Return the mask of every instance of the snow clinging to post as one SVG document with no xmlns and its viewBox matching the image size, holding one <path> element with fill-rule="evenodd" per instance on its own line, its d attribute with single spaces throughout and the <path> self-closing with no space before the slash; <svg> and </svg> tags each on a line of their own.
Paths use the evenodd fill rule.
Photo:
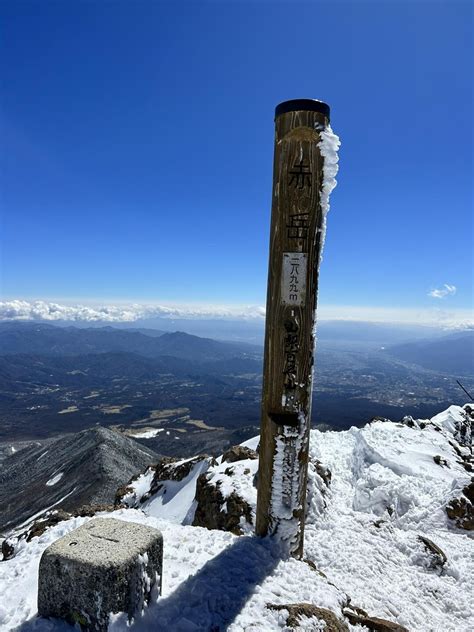
<svg viewBox="0 0 474 632">
<path fill-rule="evenodd" d="M 298 543 L 299 520 L 298 515 L 303 509 L 299 503 L 298 492 L 304 480 L 303 472 L 296 466 L 295 459 L 299 460 L 301 451 L 304 445 L 305 426 L 306 422 L 303 412 L 298 413 L 298 427 L 284 427 L 282 435 L 276 437 L 276 448 L 272 481 L 271 500 L 272 516 L 279 516 L 278 521 L 273 521 L 272 528 L 279 536 L 281 540 L 286 546 L 290 555 Z"/>
<path fill-rule="evenodd" d="M 330 208 L 329 200 L 331 193 L 337 184 L 336 177 L 339 168 L 338 165 L 339 158 L 338 151 L 341 144 L 339 137 L 333 131 L 329 124 L 322 130 L 318 124 L 317 128 L 320 134 L 320 140 L 318 145 L 321 155 L 324 159 L 323 170 L 323 181 L 320 194 L 320 205 L 323 215 L 322 219 L 321 238 L 321 256 L 324 245 L 326 229 L 327 214 Z"/>
</svg>

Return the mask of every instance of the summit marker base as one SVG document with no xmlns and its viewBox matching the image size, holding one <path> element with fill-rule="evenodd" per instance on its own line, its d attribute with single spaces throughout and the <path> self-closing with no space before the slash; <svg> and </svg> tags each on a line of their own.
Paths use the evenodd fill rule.
<svg viewBox="0 0 474 632">
<path fill-rule="evenodd" d="M 161 585 L 163 550 L 163 539 L 159 530 L 143 525 L 113 519 L 95 518 L 55 542 L 44 551 L 39 567 L 38 611 L 41 616 L 62 618 L 71 623 L 79 623 L 83 629 L 103 632 L 107 630 L 110 613 L 126 612 L 130 619 L 147 605 L 153 594 L 161 594 Z"/>
</svg>

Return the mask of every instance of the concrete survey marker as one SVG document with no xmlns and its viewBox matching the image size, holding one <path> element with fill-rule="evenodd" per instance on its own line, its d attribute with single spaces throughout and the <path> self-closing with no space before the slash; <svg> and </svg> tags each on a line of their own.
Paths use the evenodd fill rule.
<svg viewBox="0 0 474 632">
<path fill-rule="evenodd" d="M 62 618 L 72 623 L 79 623 L 85 630 L 103 631 L 107 630 L 110 613 L 127 612 L 129 619 L 142 610 L 152 597 L 161 593 L 163 542 L 161 532 L 145 525 L 97 517 L 50 545 L 43 553 L 39 568 L 38 611 L 41 616 Z"/>
</svg>

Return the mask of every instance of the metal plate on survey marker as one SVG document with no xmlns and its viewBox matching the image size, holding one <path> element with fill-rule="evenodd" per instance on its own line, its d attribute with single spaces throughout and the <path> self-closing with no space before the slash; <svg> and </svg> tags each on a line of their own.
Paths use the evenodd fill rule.
<svg viewBox="0 0 474 632">
<path fill-rule="evenodd" d="M 283 305 L 294 306 L 304 306 L 305 302 L 306 294 L 307 253 L 283 253 L 282 279 L 281 290 L 281 301 Z"/>
</svg>

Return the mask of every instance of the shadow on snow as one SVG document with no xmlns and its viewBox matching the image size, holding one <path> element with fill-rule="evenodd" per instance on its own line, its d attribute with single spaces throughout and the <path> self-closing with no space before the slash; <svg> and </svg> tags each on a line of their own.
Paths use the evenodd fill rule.
<svg viewBox="0 0 474 632">
<path fill-rule="evenodd" d="M 111 624 L 111 632 L 126 631 L 149 632 L 161 629 L 174 632 L 225 632 L 241 611 L 256 589 L 273 571 L 283 556 L 281 546 L 276 540 L 243 536 L 206 563 L 198 572 L 190 576 L 175 589 L 169 596 L 163 597 L 145 610 L 143 616 L 139 616 L 131 627 L 127 626 L 126 615 L 121 615 Z M 16 628 L 16 632 L 71 631 L 72 627 L 58 620 L 35 617 Z"/>
</svg>

